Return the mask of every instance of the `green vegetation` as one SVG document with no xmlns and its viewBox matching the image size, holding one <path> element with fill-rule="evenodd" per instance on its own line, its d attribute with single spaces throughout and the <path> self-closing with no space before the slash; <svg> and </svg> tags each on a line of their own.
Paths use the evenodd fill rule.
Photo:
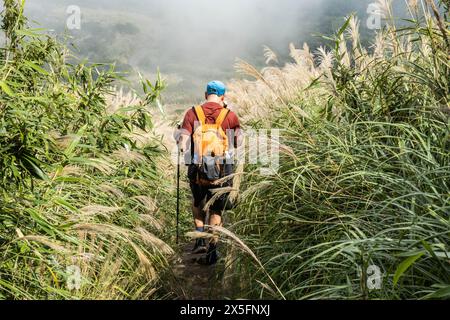
<svg viewBox="0 0 450 320">
<path fill-rule="evenodd" d="M 2 15 L 2 28 L 7 39 L 5 48 L 1 50 L 0 88 L 0 193 L 0 299 L 132 299 L 155 297 L 158 287 L 158 271 L 167 265 L 167 258 L 173 250 L 156 236 L 161 235 L 163 223 L 170 230 L 167 212 L 172 206 L 170 181 L 165 180 L 158 163 L 165 154 L 158 139 L 152 132 L 152 124 L 149 107 L 158 97 L 163 85 L 160 79 L 153 87 L 149 81 L 144 84 L 146 97 L 127 104 L 113 96 L 112 85 L 121 77 L 109 66 L 68 63 L 70 53 L 52 38 L 27 28 L 22 4 L 12 0 L 7 0 Z M 82 275 L 81 290 L 69 290 L 73 286 L 77 287 L 76 278 L 78 270 Z"/>
<path fill-rule="evenodd" d="M 291 47 L 291 54 L 296 62 L 282 69 L 269 67 L 260 72 L 245 62 L 238 62 L 238 70 L 255 78 L 254 82 L 234 82 L 234 102 L 243 108 L 242 113 L 248 125 L 258 128 L 282 128 L 280 171 L 272 176 L 262 176 L 257 168 L 244 177 L 245 189 L 240 207 L 233 215 L 234 225 L 230 228 L 252 248 L 264 267 L 254 266 L 253 260 L 231 253 L 230 260 L 237 259 L 230 268 L 235 268 L 233 274 L 240 282 L 239 296 L 258 298 L 317 299 L 418 299 L 450 297 L 450 215 L 450 104 L 450 81 L 448 16 L 439 16 L 429 1 L 426 13 L 412 6 L 413 17 L 408 26 L 399 30 L 390 23 L 379 35 L 370 54 L 360 45 L 357 20 L 352 16 L 334 38 L 335 47 L 329 52 L 322 48 L 315 57 L 305 47 L 302 51 Z M 379 266 L 383 275 L 380 290 L 369 290 L 371 272 L 367 272 L 370 265 Z M 281 292 L 266 278 L 267 271 Z M 274 53 L 268 49 L 265 56 L 274 58 Z"/>
</svg>

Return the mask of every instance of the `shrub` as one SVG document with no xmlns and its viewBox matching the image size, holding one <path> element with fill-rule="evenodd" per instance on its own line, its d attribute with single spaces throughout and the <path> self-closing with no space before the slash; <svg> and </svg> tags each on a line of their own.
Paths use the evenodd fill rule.
<svg viewBox="0 0 450 320">
<path fill-rule="evenodd" d="M 283 133 L 281 144 L 281 168 L 274 176 L 263 176 L 251 166 L 243 182 L 245 186 L 242 203 L 233 215 L 234 224 L 231 228 L 252 248 L 286 299 L 405 299 L 446 298 L 450 297 L 449 230 L 450 195 L 448 182 L 450 174 L 449 113 L 449 35 L 447 17 L 441 16 L 430 0 L 426 11 L 419 13 L 417 8 L 409 7 L 413 16 L 409 26 L 399 29 L 390 24 L 379 33 L 370 52 L 359 44 L 358 20 L 352 16 L 335 36 L 330 52 L 321 47 L 314 56 L 306 45 L 302 51 L 291 46 L 291 54 L 296 62 L 283 68 L 269 67 L 260 72 L 243 61 L 238 62 L 238 70 L 254 77 L 255 81 L 237 81 L 232 84 L 234 102 L 242 107 L 241 112 L 248 125 L 258 128 L 281 128 Z M 281 297 L 261 270 L 245 258 L 236 258 L 234 275 L 241 279 L 245 297 Z M 368 266 L 378 266 L 382 275 L 381 290 L 372 290 L 373 270 Z M 266 55 L 275 55 L 266 50 Z"/>
</svg>

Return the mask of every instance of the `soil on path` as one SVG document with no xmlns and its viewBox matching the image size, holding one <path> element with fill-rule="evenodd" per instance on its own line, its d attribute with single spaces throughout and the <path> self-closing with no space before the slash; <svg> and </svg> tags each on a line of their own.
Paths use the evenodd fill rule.
<svg viewBox="0 0 450 320">
<path fill-rule="evenodd" d="M 201 255 L 195 255 L 191 253 L 194 244 L 183 244 L 180 249 L 180 254 L 178 260 L 173 263 L 173 269 L 174 283 L 172 289 L 178 300 L 210 300 L 223 299 L 222 284 L 219 275 L 220 264 L 213 266 L 205 266 L 198 263 L 197 260 L 203 256 Z"/>
</svg>

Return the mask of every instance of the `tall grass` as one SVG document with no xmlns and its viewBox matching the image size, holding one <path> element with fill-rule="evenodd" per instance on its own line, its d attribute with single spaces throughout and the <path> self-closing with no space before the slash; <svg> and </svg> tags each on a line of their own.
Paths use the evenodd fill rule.
<svg viewBox="0 0 450 320">
<path fill-rule="evenodd" d="M 164 86 L 160 78 L 154 85 L 147 81 L 143 83 L 145 95 L 140 99 L 120 94 L 112 88 L 121 79 L 112 66 L 91 64 L 83 62 L 68 63 L 76 60 L 64 46 L 51 37 L 28 28 L 21 1 L 5 0 L 1 19 L 6 41 L 0 53 L 0 299 L 143 299 L 159 297 L 159 271 L 167 266 L 172 249 L 159 238 L 163 233 L 163 226 L 170 229 L 166 211 L 172 208 L 170 182 L 165 179 L 160 165 L 165 154 L 158 137 L 153 133 L 150 109 Z M 76 281 L 79 272 L 81 283 Z"/>
<path fill-rule="evenodd" d="M 232 215 L 234 224 L 231 228 L 255 253 L 264 266 L 264 272 L 249 259 L 232 253 L 228 260 L 233 260 L 231 278 L 240 279 L 241 291 L 236 296 L 256 298 L 280 298 L 279 294 L 270 288 L 272 279 L 287 299 L 422 299 L 450 297 L 450 215 L 450 114 L 449 95 L 450 85 L 448 5 L 442 3 L 439 11 L 431 0 L 410 4 L 411 18 L 408 25 L 399 29 L 389 22 L 378 34 L 371 49 L 363 48 L 359 42 L 359 20 L 351 16 L 333 38 L 333 45 L 311 53 L 307 45 L 300 50 L 291 45 L 291 55 L 295 62 L 281 68 L 270 66 L 261 71 L 239 60 L 237 70 L 255 79 L 232 82 L 232 97 L 247 125 L 256 128 L 281 128 L 283 133 L 281 151 L 281 168 L 275 176 L 262 176 L 257 168 L 247 167 L 241 204 Z M 380 289 L 372 290 L 370 267 L 374 265 L 381 269 L 382 283 Z M 277 60 L 275 54 L 267 47 L 265 51 L 268 64 Z M 390 1 L 381 1 L 390 14 Z"/>
</svg>

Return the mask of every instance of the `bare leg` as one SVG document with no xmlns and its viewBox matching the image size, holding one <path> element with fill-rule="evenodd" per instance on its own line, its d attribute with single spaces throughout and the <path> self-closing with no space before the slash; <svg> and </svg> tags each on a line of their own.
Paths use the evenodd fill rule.
<svg viewBox="0 0 450 320">
<path fill-rule="evenodd" d="M 193 214 L 196 231 L 200 232 L 204 232 L 204 230 L 206 219 L 206 213 L 203 209 L 203 202 L 201 203 L 199 207 L 195 207 L 195 203 L 193 201 L 192 208 Z M 201 238 L 198 238 L 195 243 L 194 250 L 193 248 L 193 253 L 197 254 L 200 253 L 204 253 L 206 250 L 206 244 L 205 239 Z"/>
<path fill-rule="evenodd" d="M 203 209 L 203 205 L 202 203 L 199 207 L 195 207 L 194 203 L 192 204 L 192 208 L 194 219 L 195 227 L 198 228 L 204 228 L 205 225 L 206 215 L 205 211 Z"/>
<path fill-rule="evenodd" d="M 218 236 L 214 233 L 214 237 L 211 238 L 207 254 L 206 259 L 207 264 L 211 265 L 216 263 L 218 258 L 217 251 Z M 213 212 L 211 212 L 209 222 L 210 227 L 222 226 L 222 219 L 221 215 Z"/>
<path fill-rule="evenodd" d="M 221 215 L 217 214 L 218 213 L 211 212 L 209 221 L 209 225 L 213 227 L 216 226 L 222 226 L 222 219 Z M 212 242 L 215 243 L 217 243 L 217 239 L 213 238 Z"/>
<path fill-rule="evenodd" d="M 208 223 L 212 226 L 222 226 L 222 216 L 219 214 L 212 212 L 210 216 L 210 223 Z"/>
</svg>

